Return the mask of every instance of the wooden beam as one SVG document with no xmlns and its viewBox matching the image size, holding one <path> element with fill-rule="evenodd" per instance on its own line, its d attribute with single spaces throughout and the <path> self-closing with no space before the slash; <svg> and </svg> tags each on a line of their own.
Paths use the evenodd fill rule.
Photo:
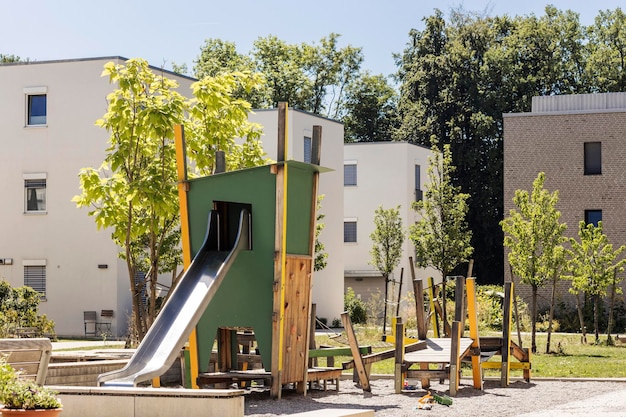
<svg viewBox="0 0 626 417">
<path fill-rule="evenodd" d="M 449 388 L 450 396 L 456 396 L 459 387 L 460 367 L 460 354 L 461 324 L 460 322 L 455 320 L 452 324 L 451 333 L 451 346 L 450 357 L 449 380 Z"/>
<path fill-rule="evenodd" d="M 510 360 L 511 338 L 512 304 L 512 282 L 506 282 L 504 285 L 504 291 L 505 295 L 503 305 L 503 346 L 501 352 L 502 361 L 501 374 L 501 386 L 504 387 L 508 386 L 510 381 Z"/>
<path fill-rule="evenodd" d="M 318 165 L 318 167 L 321 163 L 321 154 L 322 132 L 322 126 L 318 125 L 314 125 L 313 128 L 312 142 L 311 155 L 311 164 Z"/>
<path fill-rule="evenodd" d="M 395 393 L 401 393 L 403 387 L 404 377 L 403 366 L 404 368 L 404 352 L 405 354 L 404 345 L 404 325 L 400 316 L 396 320 L 395 335 L 396 333 L 395 342 L 395 357 L 394 382 Z"/>
<path fill-rule="evenodd" d="M 474 388 L 482 390 L 483 388 L 483 379 L 481 363 L 481 350 L 480 339 L 478 331 L 478 324 L 477 311 L 478 305 L 476 297 L 476 289 L 475 278 L 466 278 L 466 287 L 468 306 L 469 330 L 472 341 L 471 349 L 472 355 L 471 359 L 472 365 L 473 384 Z"/>
<path fill-rule="evenodd" d="M 343 312 L 341 315 L 342 322 L 344 326 L 355 364 L 355 366 L 360 384 L 363 390 L 367 392 L 371 392 L 368 376 L 360 353 L 357 341 L 348 312 Z"/>
<path fill-rule="evenodd" d="M 426 339 L 427 333 L 427 325 L 425 317 L 426 317 L 424 306 L 424 297 L 423 280 L 415 278 L 415 271 L 412 257 L 409 257 L 410 271 L 413 284 L 414 293 L 415 297 L 416 309 L 416 315 L 418 338 L 420 340 Z"/>
</svg>

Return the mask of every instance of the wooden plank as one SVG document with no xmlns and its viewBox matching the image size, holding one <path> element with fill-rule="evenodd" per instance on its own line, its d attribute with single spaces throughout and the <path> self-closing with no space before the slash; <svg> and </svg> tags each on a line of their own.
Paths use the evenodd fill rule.
<svg viewBox="0 0 626 417">
<path fill-rule="evenodd" d="M 511 337 L 512 305 L 512 282 L 505 282 L 504 287 L 504 291 L 505 295 L 503 305 L 503 346 L 501 350 L 502 363 L 501 374 L 501 386 L 504 387 L 508 386 L 510 381 L 510 365 L 509 367 L 510 359 Z"/>
<path fill-rule="evenodd" d="M 424 295 L 423 280 L 415 278 L 415 271 L 412 257 L 409 257 L 410 271 L 412 279 L 415 298 L 416 308 L 416 315 L 418 338 L 420 340 L 426 339 L 427 335 L 427 324 L 425 319 L 426 315 L 424 305 Z"/>
<path fill-rule="evenodd" d="M 390 359 L 395 357 L 395 348 L 375 353 L 368 354 L 362 357 L 364 364 L 367 365 L 384 360 Z M 422 349 L 426 347 L 426 341 L 418 341 L 405 346 L 405 352 L 411 352 Z M 345 370 L 354 368 L 354 360 L 343 362 L 342 367 Z"/>
<path fill-rule="evenodd" d="M 403 386 L 404 379 L 403 368 L 405 364 L 404 359 L 405 359 L 404 340 L 404 324 L 399 316 L 396 320 L 395 335 L 396 333 L 395 350 L 394 383 L 395 393 L 397 394 L 401 393 Z"/>
<path fill-rule="evenodd" d="M 430 338 L 426 340 L 426 348 L 418 351 L 406 353 L 405 358 L 405 362 L 408 364 L 421 363 L 434 363 L 449 364 L 450 362 L 451 338 Z M 461 358 L 467 354 L 472 343 L 472 339 L 468 338 L 460 338 L 459 345 L 461 354 L 460 355 Z"/>
<path fill-rule="evenodd" d="M 459 387 L 460 359 L 461 323 L 462 322 L 454 320 L 452 324 L 450 356 L 449 381 L 449 390 L 450 396 L 456 396 Z"/>
<path fill-rule="evenodd" d="M 428 277 L 428 285 L 427 289 L 430 302 L 430 310 L 432 321 L 434 337 L 437 338 L 440 336 L 439 331 L 438 317 L 436 312 L 435 303 L 435 298 L 436 294 L 434 280 L 432 277 Z"/>
<path fill-rule="evenodd" d="M 351 348 L 353 357 L 355 362 L 355 366 L 362 389 L 367 392 L 371 392 L 368 376 L 360 354 L 358 344 L 348 312 L 343 312 L 341 315 L 342 322 Z"/>
<path fill-rule="evenodd" d="M 309 357 L 312 358 L 326 357 L 337 356 L 352 356 L 352 351 L 350 347 L 332 347 L 334 348 L 329 348 L 313 349 L 309 350 Z M 368 355 L 372 352 L 371 346 L 362 346 L 358 348 L 360 353 L 363 355 Z"/>
<path fill-rule="evenodd" d="M 477 313 L 478 305 L 476 297 L 476 291 L 475 278 L 467 278 L 466 283 L 466 290 L 468 303 L 468 312 L 470 337 L 472 340 L 472 355 L 471 359 L 472 367 L 473 384 L 474 388 L 482 390 L 483 388 L 483 377 L 481 363 L 481 351 L 480 338 L 478 332 L 478 318 Z"/>
</svg>

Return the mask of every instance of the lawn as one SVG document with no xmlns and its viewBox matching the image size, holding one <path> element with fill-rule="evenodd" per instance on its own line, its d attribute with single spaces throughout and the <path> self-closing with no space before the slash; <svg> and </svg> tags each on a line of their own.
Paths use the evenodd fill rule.
<svg viewBox="0 0 626 417">
<path fill-rule="evenodd" d="M 552 334 L 551 348 L 552 354 L 545 354 L 547 335 L 543 333 L 537 333 L 537 353 L 531 356 L 532 377 L 581 378 L 626 378 L 626 345 L 616 341 L 615 346 L 605 346 L 606 336 L 602 337 L 600 345 L 595 345 L 593 335 L 588 335 L 589 344 L 583 345 L 580 341 L 580 335 L 572 334 L 556 333 Z M 371 345 L 375 352 L 393 348 L 392 345 L 381 342 L 381 333 L 376 329 L 356 326 L 355 329 L 360 346 Z M 338 337 L 323 335 L 316 336 L 316 345 L 338 346 L 347 345 L 345 333 Z M 393 374 L 394 366 L 393 359 L 372 364 L 372 374 Z M 530 347 L 530 334 L 523 334 L 522 339 L 523 348 Z M 350 360 L 350 357 L 338 357 L 335 362 L 338 367 L 342 361 Z M 462 371 L 464 376 L 470 376 L 472 370 L 468 367 Z M 486 375 L 497 376 L 499 372 L 489 370 Z M 512 371 L 512 377 L 521 376 L 521 371 Z M 517 342 L 517 335 L 513 335 L 513 341 Z M 325 362 L 321 361 L 322 367 Z"/>
</svg>

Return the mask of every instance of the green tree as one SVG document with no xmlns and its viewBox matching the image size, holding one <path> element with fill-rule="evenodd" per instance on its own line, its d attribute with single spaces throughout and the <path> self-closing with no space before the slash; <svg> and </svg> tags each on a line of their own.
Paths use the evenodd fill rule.
<svg viewBox="0 0 626 417">
<path fill-rule="evenodd" d="M 615 250 L 602 230 L 602 222 L 598 222 L 598 226 L 580 221 L 579 226 L 579 241 L 570 238 L 571 248 L 568 252 L 568 258 L 567 270 L 570 274 L 565 277 L 572 281 L 570 292 L 576 295 L 582 292 L 593 298 L 594 325 L 595 339 L 599 343 L 599 299 L 607 295 L 607 289 L 616 283 L 615 276 L 623 271 L 626 259 L 617 260 L 626 247 L 623 245 Z M 582 329 L 585 323 L 580 323 Z"/>
<path fill-rule="evenodd" d="M 8 63 L 25 62 L 29 62 L 30 60 L 29 58 L 23 59 L 18 56 L 11 54 L 1 54 L 0 52 L 0 63 Z"/>
<path fill-rule="evenodd" d="M 345 105 L 345 115 L 342 120 L 345 127 L 344 142 L 368 142 L 387 141 L 392 139 L 393 128 L 396 127 L 396 113 L 397 93 L 389 84 L 383 75 L 372 75 L 367 71 L 347 86 Z"/>
<path fill-rule="evenodd" d="M 40 294 L 29 286 L 13 287 L 4 279 L 0 278 L 0 338 L 14 337 L 16 328 L 27 327 L 35 327 L 39 333 L 54 336 L 54 329 L 55 323 L 46 316 L 39 313 L 39 306 L 41 299 Z"/>
<path fill-rule="evenodd" d="M 374 230 L 370 235 L 373 245 L 370 251 L 371 258 L 369 263 L 377 269 L 381 274 L 384 280 L 385 288 L 385 294 L 384 317 L 387 318 L 387 309 L 389 278 L 394 269 L 399 265 L 402 254 L 402 247 L 405 237 L 405 233 L 402 219 L 400 215 L 400 205 L 395 208 L 384 209 L 382 205 L 375 210 L 374 223 Z M 387 323 L 383 323 L 383 335 L 385 332 L 384 327 Z"/>
<path fill-rule="evenodd" d="M 325 228 L 325 224 L 323 221 L 326 215 L 320 212 L 321 207 L 321 203 L 325 195 L 319 195 L 317 198 L 317 213 L 316 220 L 314 256 L 314 271 L 320 271 L 324 269 L 327 264 L 328 254 L 325 250 L 325 245 L 321 242 L 319 238 L 321 233 Z"/>
<path fill-rule="evenodd" d="M 537 293 L 539 288 L 544 286 L 547 280 L 556 275 L 555 268 L 559 267 L 558 259 L 562 244 L 565 240 L 564 232 L 567 228 L 566 224 L 560 222 L 561 213 L 556 208 L 558 201 L 558 190 L 551 193 L 544 189 L 545 175 L 542 171 L 533 182 L 533 188 L 530 194 L 525 190 L 516 190 L 513 201 L 517 209 L 510 210 L 509 216 L 500 223 L 505 235 L 504 240 L 504 246 L 509 248 L 508 259 L 514 275 L 520 277 L 522 283 L 530 285 L 532 290 L 531 307 L 531 318 L 532 328 L 531 345 L 532 353 L 536 351 Z"/>
<path fill-rule="evenodd" d="M 466 218 L 468 208 L 467 203 L 468 195 L 460 192 L 459 187 L 452 185 L 452 176 L 455 170 L 452 160 L 450 145 L 444 145 L 441 152 L 433 142 L 432 154 L 429 158 L 428 176 L 429 180 L 425 187 L 425 199 L 414 203 L 413 208 L 421 215 L 421 219 L 411 226 L 409 230 L 409 237 L 415 247 L 417 267 L 433 267 L 441 273 L 443 280 L 443 290 L 445 295 L 445 279 L 460 263 L 467 262 L 473 251 L 470 241 L 472 234 L 467 225 Z M 444 321 L 446 318 L 444 296 Z"/>
<path fill-rule="evenodd" d="M 73 198 L 78 207 L 90 207 L 88 214 L 94 217 L 98 228 L 110 230 L 114 242 L 121 247 L 120 257 L 126 261 L 133 304 L 133 328 L 140 341 L 156 317 L 157 309 L 156 293 L 158 276 L 181 262 L 178 256 L 166 250 L 176 247 L 172 242 L 178 242 L 179 214 L 175 153 L 173 135 L 175 124 L 182 123 L 185 112 L 189 111 L 189 158 L 201 173 L 212 172 L 214 157 L 203 154 L 220 150 L 231 151 L 242 160 L 229 160 L 229 167 L 245 166 L 259 160 L 258 132 L 244 117 L 250 105 L 241 100 L 233 100 L 230 95 L 238 82 L 254 84 L 245 74 L 220 75 L 216 78 L 208 78 L 193 85 L 194 98 L 190 104 L 175 90 L 178 86 L 176 82 L 151 71 L 146 61 L 132 58 L 123 65 L 107 63 L 102 74 L 118 87 L 108 96 L 109 109 L 97 125 L 107 130 L 110 134 L 106 157 L 100 168 L 84 168 L 79 175 L 82 194 Z M 240 134 L 246 139 L 245 145 L 235 146 L 227 136 Z M 143 300 L 146 294 L 149 301 L 145 306 Z"/>
<path fill-rule="evenodd" d="M 586 69 L 588 78 L 594 81 L 593 91 L 604 92 L 620 92 L 626 90 L 626 14 L 618 7 L 614 11 L 608 10 L 600 11 L 593 24 L 588 29 L 587 35 L 590 54 Z"/>
</svg>

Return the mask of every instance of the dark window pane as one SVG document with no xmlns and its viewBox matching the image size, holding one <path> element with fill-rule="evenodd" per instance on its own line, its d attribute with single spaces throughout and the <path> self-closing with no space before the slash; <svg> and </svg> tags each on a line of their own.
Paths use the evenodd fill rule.
<svg viewBox="0 0 626 417">
<path fill-rule="evenodd" d="M 312 144 L 311 139 L 310 137 L 304 137 L 304 158 L 303 162 L 307 163 L 311 163 Z"/>
<path fill-rule="evenodd" d="M 44 93 L 44 95 L 32 95 L 28 96 L 28 125 L 35 125 L 46 124 L 47 106 L 47 97 Z"/>
<path fill-rule="evenodd" d="M 601 156 L 601 142 L 585 142 L 584 145 L 584 175 L 598 175 L 602 173 Z"/>
<path fill-rule="evenodd" d="M 344 242 L 357 242 L 357 222 L 353 221 L 346 221 L 348 222 L 344 222 Z"/>
<path fill-rule="evenodd" d="M 45 266 L 24 266 L 24 285 L 30 287 L 34 290 L 40 293 L 40 294 L 44 300 L 46 297 L 46 271 Z"/>
<path fill-rule="evenodd" d="M 344 186 L 356 186 L 357 184 L 357 165 L 355 164 L 344 164 Z"/>
<path fill-rule="evenodd" d="M 586 224 L 592 224 L 597 227 L 598 226 L 598 222 L 602 221 L 602 210 L 585 210 L 585 220 Z"/>
</svg>

